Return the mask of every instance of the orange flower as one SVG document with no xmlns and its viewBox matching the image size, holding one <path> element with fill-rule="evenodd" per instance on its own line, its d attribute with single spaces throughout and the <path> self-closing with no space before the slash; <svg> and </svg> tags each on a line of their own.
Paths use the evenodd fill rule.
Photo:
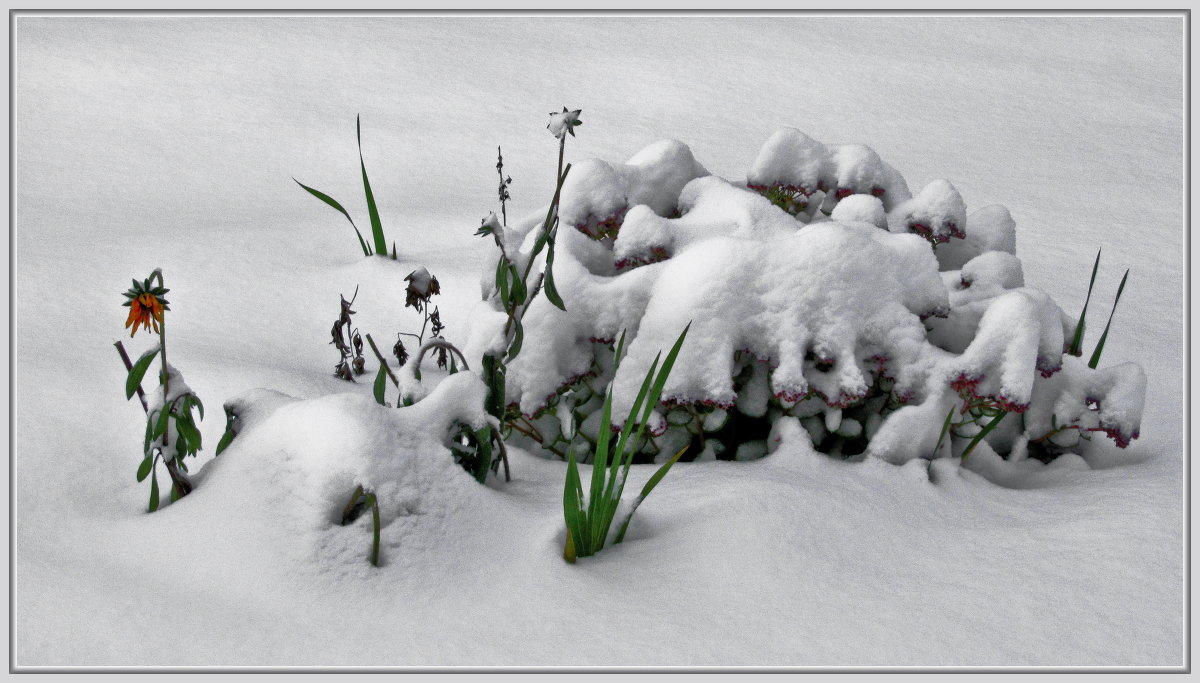
<svg viewBox="0 0 1200 683">
<path fill-rule="evenodd" d="M 158 298 L 148 293 L 143 293 L 133 300 L 129 316 L 125 325 L 126 329 L 133 325 L 131 337 L 135 335 L 140 325 L 144 325 L 148 331 L 153 323 L 154 333 L 160 332 L 160 324 L 163 318 L 163 305 Z"/>
<path fill-rule="evenodd" d="M 163 319 L 164 311 L 169 310 L 168 302 L 161 296 L 170 290 L 161 287 L 161 279 L 158 287 L 151 287 L 150 280 L 156 276 L 152 275 L 143 282 L 133 281 L 133 287 L 123 295 L 130 299 L 122 305 L 130 307 L 130 312 L 125 325 L 126 329 L 132 326 L 131 337 L 135 335 L 142 325 L 148 331 L 160 332 Z"/>
</svg>

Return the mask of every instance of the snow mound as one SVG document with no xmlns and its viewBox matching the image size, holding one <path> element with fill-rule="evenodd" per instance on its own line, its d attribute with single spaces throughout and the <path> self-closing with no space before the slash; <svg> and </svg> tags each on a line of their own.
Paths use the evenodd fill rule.
<svg viewBox="0 0 1200 683">
<path fill-rule="evenodd" d="M 826 193 L 831 200 L 829 210 L 835 201 L 854 194 L 866 194 L 879 197 L 887 210 L 910 198 L 910 191 L 902 176 L 893 168 L 881 159 L 875 151 L 864 145 L 826 145 L 814 140 L 796 129 L 784 127 L 778 130 L 767 140 L 754 160 L 747 175 L 747 187 L 758 190 L 779 188 L 811 196 L 819 192 Z"/>
<path fill-rule="evenodd" d="M 918 234 L 936 244 L 948 242 L 953 238 L 964 239 L 966 235 L 964 230 L 967 222 L 965 202 L 951 183 L 945 180 L 935 180 L 922 189 L 917 196 L 901 204 L 893 215 L 894 229 L 899 232 L 910 232 Z"/>
<path fill-rule="evenodd" d="M 237 435 L 223 454 L 201 471 L 205 483 L 194 495 L 239 501 L 250 508 L 242 512 L 292 525 L 297 553 L 321 554 L 332 549 L 348 563 L 361 564 L 370 544 L 370 534 L 350 533 L 340 522 L 356 485 L 376 494 L 379 509 L 383 550 L 400 544 L 407 518 L 416 515 L 447 520 L 486 504 L 490 489 L 478 485 L 455 461 L 445 444 L 457 423 L 477 428 L 487 423 L 482 401 L 487 389 L 473 373 L 461 372 L 444 379 L 423 401 L 406 408 L 385 407 L 359 394 L 338 394 L 303 400 L 266 390 L 252 390 L 229 400 L 225 406 L 237 416 Z M 246 502 L 245 486 L 261 493 Z"/>
<path fill-rule="evenodd" d="M 675 212 L 680 191 L 692 179 L 708 175 L 708 171 L 697 162 L 687 146 L 677 140 L 665 140 L 650 145 L 638 152 L 624 164 L 613 164 L 597 159 L 586 160 L 573 165 L 562 188 L 559 213 L 560 221 L 595 239 L 614 237 L 620 229 L 626 210 L 642 204 L 659 215 L 670 215 Z"/>
</svg>

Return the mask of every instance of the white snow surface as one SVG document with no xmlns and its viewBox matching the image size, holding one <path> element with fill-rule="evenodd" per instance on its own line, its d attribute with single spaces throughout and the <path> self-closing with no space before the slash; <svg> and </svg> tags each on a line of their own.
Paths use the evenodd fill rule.
<svg viewBox="0 0 1200 683">
<path fill-rule="evenodd" d="M 1176 17 L 254 17 L 51 17 L 15 18 L 15 252 L 14 651 L 15 666 L 721 666 L 1180 666 L 1184 665 L 1183 219 L 1182 20 Z M 687 223 L 653 201 L 748 175 L 764 142 L 783 127 L 874 148 L 817 145 L 848 165 L 836 182 L 879 182 L 894 165 L 918 188 L 947 177 L 968 209 L 965 236 L 938 247 L 942 268 L 974 280 L 959 291 L 950 275 L 930 283 L 980 310 L 953 324 L 991 328 L 1010 324 L 995 302 L 1023 297 L 1038 315 L 1037 347 L 1058 345 L 1081 308 L 1097 246 L 1105 250 L 1091 303 L 1085 353 L 1096 343 L 1124 268 L 1132 270 L 1097 374 L 1072 357 L 1028 395 L 1068 421 L 1113 387 L 1144 393 L 1146 414 L 1097 416 L 1142 435 L 1125 451 L 1108 444 L 1046 464 L 978 449 L 968 460 L 843 463 L 815 453 L 801 419 L 854 431 L 829 410 L 777 421 L 768 439 L 741 446 L 758 461 L 678 463 L 638 509 L 625 542 L 571 566 L 561 560 L 563 463 L 511 449 L 512 482 L 480 486 L 454 463 L 436 435 L 450 418 L 481 419 L 470 373 L 447 377 L 425 364 L 426 398 L 411 408 L 380 408 L 370 397 L 376 359 L 355 385 L 331 376 L 337 353 L 326 341 L 342 294 L 360 287 L 353 324 L 380 342 L 420 328 L 420 315 L 404 307 L 405 275 L 423 266 L 438 277 L 445 337 L 475 350 L 495 346 L 498 323 L 479 302 L 478 274 L 496 247 L 472 234 L 495 204 L 495 147 L 502 144 L 514 220 L 547 205 L 557 150 L 545 113 L 565 105 L 583 109 L 566 159 L 631 159 L 611 174 L 652 173 L 634 154 L 661 139 L 658 156 L 694 154 L 692 178 L 653 176 L 661 191 L 632 203 L 625 219 L 673 240 L 673 258 L 621 274 L 646 283 L 605 299 L 605 273 L 583 258 L 555 261 L 559 288 L 594 287 L 596 326 L 618 333 L 623 310 L 668 309 L 670 297 L 701 297 L 712 308 L 752 301 L 759 264 L 797 255 L 747 250 L 735 212 L 719 236 L 689 244 Z M 157 340 L 127 335 L 120 291 L 159 265 L 169 288 L 168 353 L 207 408 L 194 494 L 146 515 L 147 484 L 134 481 L 146 419 L 137 400 L 123 401 L 124 371 L 111 343 L 123 338 L 133 358 Z M 363 153 L 388 240 L 396 239 L 400 260 L 365 259 L 345 219 L 294 185 L 293 177 L 336 198 L 369 230 L 352 124 L 362 112 Z M 876 271 L 910 268 L 900 236 L 838 216 L 780 241 L 834 240 L 880 258 Z M 381 567 L 369 566 L 370 515 L 342 528 L 339 510 L 358 482 L 377 490 L 383 526 Z M 739 261 L 742 293 L 706 290 L 701 266 Z M 239 437 L 215 460 L 227 400 L 245 409 Z M 568 370 L 579 359 L 529 339 L 521 357 Z M 709 359 L 682 358 L 667 393 L 703 381 Z M 629 371 L 675 339 L 682 318 L 662 343 L 640 335 L 630 350 Z M 929 433 L 906 433 L 894 418 L 875 437 L 900 452 Z M 916 305 L 884 296 L 873 304 L 881 326 Z M 638 492 L 655 468 L 634 466 L 626 493 Z M 1091 378 L 1086 396 L 1062 391 L 1075 372 Z M 772 162 L 803 180 L 832 172 Z M 1004 357 L 980 332 L 979 362 Z M 947 408 L 930 401 L 901 410 L 926 411 L 939 423 Z M 564 224 L 559 249 L 583 239 Z M 987 251 L 1017 251 L 1021 269 Z"/>
</svg>

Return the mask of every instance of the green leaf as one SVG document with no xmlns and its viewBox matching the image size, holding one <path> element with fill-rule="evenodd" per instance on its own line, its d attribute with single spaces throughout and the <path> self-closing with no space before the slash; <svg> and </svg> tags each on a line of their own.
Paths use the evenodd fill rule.
<svg viewBox="0 0 1200 683">
<path fill-rule="evenodd" d="M 450 354 L 450 366 L 448 374 L 449 375 L 457 374 L 458 370 L 456 363 L 456 359 L 454 354 Z"/>
<path fill-rule="evenodd" d="M 553 266 L 555 246 L 553 232 L 549 239 L 549 244 L 545 269 L 544 290 L 547 299 L 556 307 L 565 312 L 566 310 L 565 305 L 556 287 L 553 275 Z"/>
<path fill-rule="evenodd" d="M 964 451 L 961 457 L 964 462 L 973 451 L 978 444 L 994 429 L 1008 413 L 1002 413 L 987 424 L 981 430 L 972 440 Z"/>
<path fill-rule="evenodd" d="M 1084 306 L 1074 332 L 1073 338 L 1071 344 L 1068 349 L 1068 353 L 1077 357 L 1082 355 L 1082 341 L 1085 330 L 1085 319 L 1088 306 L 1092 292 L 1094 286 L 1101 254 L 1101 250 L 1098 250 L 1092 272 L 1088 291 Z"/>
<path fill-rule="evenodd" d="M 201 421 L 204 419 L 204 407 L 202 403 L 198 397 L 194 394 L 189 394 L 191 403 L 197 408 L 199 413 L 199 417 Z"/>
<path fill-rule="evenodd" d="M 528 291 L 525 282 L 520 276 L 514 265 L 510 277 L 512 283 L 511 294 L 511 298 L 515 305 L 521 305 L 528 299 Z"/>
<path fill-rule="evenodd" d="M 176 424 L 179 435 L 186 439 L 186 453 L 194 453 L 202 448 L 202 436 L 189 415 L 185 415 L 176 419 Z"/>
<path fill-rule="evenodd" d="M 568 536 L 573 542 L 568 545 L 571 551 L 569 555 L 564 548 L 564 559 L 573 563 L 576 555 L 587 556 L 591 554 L 589 546 L 585 542 L 583 536 L 587 521 L 581 513 L 581 486 L 577 463 L 574 454 L 574 449 L 570 448 L 568 452 L 568 463 L 566 479 L 564 487 L 564 515 Z"/>
<path fill-rule="evenodd" d="M 151 437 L 152 441 L 163 435 L 166 431 L 170 417 L 169 411 L 163 408 L 158 414 Z"/>
<path fill-rule="evenodd" d="M 604 400 L 601 420 L 597 429 L 598 433 L 590 485 L 590 497 L 589 506 L 593 511 L 608 507 L 609 497 L 614 487 L 613 477 L 616 469 L 609 471 L 610 452 L 609 447 L 611 436 L 611 412 L 613 397 L 613 391 L 610 385 Z M 609 526 L 606 514 L 593 514 L 591 522 L 591 536 L 595 539 L 600 539 L 599 544 L 603 546 L 603 540 L 607 538 Z M 621 455 L 621 451 L 613 452 L 611 460 L 614 465 Z"/>
<path fill-rule="evenodd" d="M 1129 270 L 1127 269 L 1120 283 L 1114 302 L 1113 307 L 1103 333 L 1094 351 L 1088 364 L 1090 368 L 1095 369 L 1098 364 L 1105 345 L 1115 311 L 1127 280 Z"/>
<path fill-rule="evenodd" d="M 157 510 L 159 506 L 159 487 L 157 482 L 156 467 L 152 471 L 151 482 L 152 480 L 151 490 L 148 509 L 150 513 Z"/>
<path fill-rule="evenodd" d="M 150 449 L 150 444 L 154 437 L 153 434 L 153 428 L 154 426 L 151 420 L 147 417 L 143 451 L 144 453 L 148 453 Z"/>
<path fill-rule="evenodd" d="M 622 543 L 630 522 L 634 513 L 639 505 L 643 501 L 665 476 L 668 471 L 681 457 L 688 447 L 685 445 L 668 461 L 661 466 L 651 477 L 644 486 L 638 498 L 634 503 L 632 507 L 621 526 L 613 543 Z"/>
<path fill-rule="evenodd" d="M 386 255 L 388 251 L 378 211 L 369 182 L 362 154 L 361 143 L 361 128 L 360 117 L 356 117 L 356 129 L 363 183 L 371 224 L 374 246 L 374 253 L 382 255 Z"/>
<path fill-rule="evenodd" d="M 230 444 L 234 440 L 235 434 L 231 429 L 227 428 L 223 434 L 217 445 L 215 455 L 219 456 Z"/>
<path fill-rule="evenodd" d="M 177 501 L 181 496 L 176 485 L 175 485 L 173 481 L 171 488 L 170 495 L 170 501 L 173 503 Z"/>
<path fill-rule="evenodd" d="M 514 328 L 514 337 L 509 347 L 507 358 L 510 362 L 517 357 L 520 352 L 523 342 L 523 325 L 519 319 L 513 318 Z"/>
<path fill-rule="evenodd" d="M 938 452 L 943 441 L 949 430 L 954 412 L 954 406 L 952 406 L 949 411 L 944 422 L 936 445 L 934 451 L 934 455 Z"/>
<path fill-rule="evenodd" d="M 381 526 L 378 502 L 374 493 L 369 494 L 369 503 L 372 509 L 373 531 L 373 538 L 371 555 L 370 559 L 373 566 L 379 567 L 379 557 Z"/>
<path fill-rule="evenodd" d="M 306 186 L 293 178 L 294 181 L 302 188 L 314 196 L 338 211 L 348 219 L 358 238 L 361 247 L 365 256 L 370 256 L 371 253 L 361 233 L 346 210 L 337 201 L 325 194 L 313 188 Z"/>
<path fill-rule="evenodd" d="M 156 346 L 142 354 L 129 371 L 127 376 L 126 387 L 127 400 L 131 398 L 135 394 L 151 364 L 158 353 L 160 349 Z"/>
<path fill-rule="evenodd" d="M 386 373 L 382 365 L 379 369 L 373 385 L 373 394 L 377 403 L 381 405 L 387 405 L 385 400 L 386 380 Z"/>
<path fill-rule="evenodd" d="M 510 311 L 510 297 L 508 281 L 509 273 L 509 267 L 507 261 L 502 257 L 498 262 L 496 281 L 497 289 L 500 295 L 503 309 L 506 311 Z"/>
<path fill-rule="evenodd" d="M 154 458 L 149 454 L 147 454 L 139 466 L 137 473 L 137 482 L 143 482 L 150 472 L 154 462 Z"/>
</svg>

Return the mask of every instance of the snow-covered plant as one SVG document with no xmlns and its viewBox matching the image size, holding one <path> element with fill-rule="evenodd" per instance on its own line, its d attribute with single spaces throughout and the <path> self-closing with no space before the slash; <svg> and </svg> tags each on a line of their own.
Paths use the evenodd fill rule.
<svg viewBox="0 0 1200 683">
<path fill-rule="evenodd" d="M 491 237 L 498 251 L 490 288 L 486 286 L 484 296 L 505 316 L 503 325 L 482 354 L 482 376 L 489 390 L 485 405 L 488 412 L 502 427 L 501 431 L 492 430 L 486 436 L 487 445 L 483 444 L 485 434 L 475 434 L 471 448 L 497 453 L 493 469 L 503 460 L 508 478 L 506 451 L 503 441 L 513 429 L 522 429 L 517 423 L 523 419 L 519 412 L 509 411 L 505 400 L 507 365 L 520 354 L 524 337 L 523 318 L 540 293 L 546 294 L 540 299 L 561 310 L 566 310 L 556 286 L 553 271 L 555 240 L 559 223 L 558 206 L 563 186 L 572 165 L 564 163 L 566 135 L 574 136 L 574 128 L 583 124 L 579 119 L 580 111 L 564 108 L 561 113 L 550 113 L 551 120 L 547 127 L 559 142 L 555 193 L 537 232 L 526 230 L 517 235 L 507 230 L 506 209 L 511 178 L 504 176 L 502 155 L 498 147 L 497 171 L 500 178 L 498 193 L 503 218 L 489 212 L 475 235 Z M 526 250 L 522 249 L 523 238 L 532 233 L 534 243 Z M 543 252 L 545 256 L 541 274 L 534 271 Z M 482 469 L 477 476 L 482 483 L 487 471 Z"/>
<path fill-rule="evenodd" d="M 347 210 L 338 202 L 331 197 L 317 190 L 303 184 L 292 178 L 300 187 L 336 210 L 347 218 L 355 232 L 365 257 L 373 254 L 388 256 L 387 242 L 385 238 L 378 210 L 368 178 L 362 153 L 361 144 L 361 126 L 360 117 L 356 117 L 356 132 L 363 186 L 370 220 L 373 243 L 373 247 L 368 245 Z M 391 257 L 394 261 L 397 257 L 395 243 L 393 239 Z"/>
<path fill-rule="evenodd" d="M 192 409 L 203 419 L 204 407 L 197 395 L 187 385 L 179 371 L 167 362 L 165 312 L 170 310 L 169 303 L 163 296 L 170 290 L 165 287 L 161 270 L 156 268 L 151 275 L 142 281 L 133 280 L 132 288 L 123 294 L 127 300 L 123 305 L 130 308 L 125 328 L 132 327 L 131 338 L 142 327 L 159 335 L 159 344 L 141 354 L 136 362 L 131 362 L 121 342 L 116 345 L 128 371 L 126 385 L 127 400 L 138 394 L 147 416 L 142 460 L 137 471 L 137 481 L 151 477 L 151 488 L 148 509 L 154 512 L 159 506 L 159 489 L 157 479 L 157 463 L 162 460 L 172 480 L 170 497 L 173 501 L 191 492 L 193 486 L 187 474 L 186 456 L 195 456 L 202 446 L 202 438 Z M 140 385 L 157 355 L 160 361 L 159 386 L 148 398 Z"/>
<path fill-rule="evenodd" d="M 638 449 L 651 413 L 658 404 L 661 393 L 689 330 L 685 327 L 659 368 L 660 353 L 656 356 L 645 376 L 640 389 L 613 444 L 612 411 L 612 389 L 607 393 L 604 401 L 589 490 L 585 496 L 573 451 L 569 452 L 566 480 L 564 490 L 564 517 L 567 530 L 563 555 L 566 561 L 574 563 L 577 557 L 592 556 L 610 543 L 621 543 L 636 509 L 662 479 L 687 448 L 687 444 L 662 465 L 647 482 L 639 495 L 629 506 L 615 530 L 615 535 L 611 534 L 633 457 Z M 617 345 L 614 363 L 618 366 L 624 349 L 625 336 L 624 331 Z"/>
<path fill-rule="evenodd" d="M 687 320 L 694 320 L 690 341 L 649 418 L 649 437 L 634 461 L 661 461 L 690 443 L 689 458 L 759 458 L 790 436 L 803 435 L 822 451 L 841 458 L 875 456 L 892 462 L 989 450 L 1015 461 L 1029 456 L 1048 459 L 1077 445 L 1078 435 L 1102 430 L 1122 448 L 1138 435 L 1146 385 L 1143 370 L 1132 362 L 1098 370 L 1065 353 L 1077 324 L 1043 290 L 1027 285 L 1016 251 L 1015 222 L 998 204 L 970 211 L 951 183 L 935 179 L 914 195 L 901 174 L 864 145 L 825 145 L 793 129 L 781 129 L 765 143 L 742 182 L 712 176 L 678 141 L 656 142 L 620 165 L 593 159 L 579 162 L 560 190 L 557 212 L 567 228 L 557 233 L 555 271 L 563 306 L 539 299 L 523 309 L 523 352 L 506 365 L 505 402 L 521 436 L 562 458 L 569 447 L 583 463 L 600 439 L 604 397 L 611 392 L 615 410 L 627 410 L 656 350 L 665 347 Z M 540 213 L 506 226 L 497 245 L 510 256 L 544 224 Z M 502 324 L 496 316 L 479 323 L 472 335 L 472 350 L 495 348 Z M 612 345 L 622 328 L 630 330 L 629 358 L 616 370 Z M 504 301 L 502 290 L 485 282 L 485 299 Z"/>
<path fill-rule="evenodd" d="M 435 276 L 431 275 L 426 268 L 420 267 L 404 278 L 407 283 L 405 307 L 414 307 L 418 313 L 423 314 L 423 324 L 419 334 L 403 332 L 397 333 L 397 340 L 393 348 L 393 353 L 400 368 L 406 364 L 409 355 L 400 337 L 407 336 L 417 339 L 418 348 L 424 344 L 424 334 L 432 322 L 431 335 L 440 339 L 445 328 L 440 319 L 440 312 L 436 307 L 430 308 L 430 299 L 435 295 L 440 294 L 440 284 Z M 442 345 L 438 350 L 438 367 L 447 369 L 447 349 Z"/>
<path fill-rule="evenodd" d="M 363 374 L 365 370 L 365 360 L 363 354 L 363 342 L 358 329 L 353 327 L 351 316 L 357 312 L 350 309 L 357 297 L 358 290 L 357 286 L 351 300 L 348 301 L 340 294 L 340 312 L 331 329 L 332 339 L 330 343 L 334 345 L 339 353 L 339 361 L 334 370 L 334 375 L 345 380 L 352 381 L 354 376 Z"/>
</svg>

